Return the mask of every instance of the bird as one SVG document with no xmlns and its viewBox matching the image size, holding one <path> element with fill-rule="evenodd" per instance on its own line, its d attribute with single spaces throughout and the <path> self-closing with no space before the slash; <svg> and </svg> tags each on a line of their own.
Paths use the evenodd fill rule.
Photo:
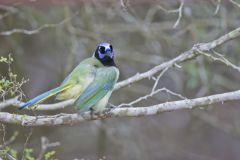
<svg viewBox="0 0 240 160">
<path fill-rule="evenodd" d="M 92 57 L 86 59 L 79 63 L 67 77 L 63 81 L 59 86 L 55 88 L 43 93 L 28 101 L 18 108 L 21 109 L 28 107 L 32 107 L 36 106 L 51 97 L 56 96 L 56 100 L 62 100 L 75 99 L 74 106 L 78 111 L 81 114 L 88 110 L 92 110 L 96 113 L 101 113 L 105 110 L 110 97 L 113 91 L 115 85 L 119 77 L 119 70 L 115 63 L 114 58 L 114 54 L 113 47 L 110 43 L 104 42 L 98 45 Z"/>
</svg>

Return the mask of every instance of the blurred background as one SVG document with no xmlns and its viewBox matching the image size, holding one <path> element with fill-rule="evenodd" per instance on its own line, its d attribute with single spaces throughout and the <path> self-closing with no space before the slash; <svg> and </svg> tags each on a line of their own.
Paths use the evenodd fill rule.
<svg viewBox="0 0 240 160">
<path fill-rule="evenodd" d="M 92 55 L 97 44 L 104 41 L 112 43 L 116 56 L 116 62 L 121 74 L 120 81 L 134 75 L 139 72 L 144 72 L 161 63 L 177 56 L 184 51 L 188 50 L 196 43 L 211 41 L 240 26 L 240 7 L 232 1 L 224 0 L 185 0 L 180 11 L 181 1 L 175 0 L 154 0 L 146 1 L 126 0 L 112 1 L 108 0 L 74 1 L 45 1 L 32 0 L 28 1 L 3 1 L 0 5 L 0 56 L 7 57 L 10 53 L 14 60 L 11 65 L 12 72 L 16 74 L 19 82 L 23 78 L 29 80 L 21 87 L 25 94 L 24 101 L 35 96 L 60 84 L 66 75 L 82 60 Z M 62 160 L 79 159 L 93 160 L 98 159 L 112 159 L 116 160 L 127 159 L 136 160 L 140 159 L 183 160 L 240 160 L 240 110 L 238 101 L 224 104 L 187 111 L 176 111 L 169 113 L 163 113 L 159 115 L 135 118 L 114 118 L 101 121 L 92 121 L 80 123 L 73 126 L 69 125 L 56 127 L 24 127 L 9 124 L 1 125 L 5 130 L 5 139 L 10 138 L 16 130 L 19 134 L 9 146 L 18 152 L 17 157 L 21 157 L 24 147 L 33 148 L 33 154 L 36 158 L 41 150 L 41 136 L 47 137 L 52 142 L 59 141 L 61 145 L 50 149 L 56 151 L 54 158 Z M 188 98 L 200 97 L 240 89 L 239 79 L 240 73 L 222 64 L 200 56 L 195 59 L 183 63 L 181 68 L 170 68 L 159 81 L 158 88 L 165 87 Z M 116 91 L 111 98 L 111 103 L 115 105 L 129 102 L 150 93 L 154 83 L 152 79 L 145 79 L 126 88 Z M 240 51 L 239 38 L 223 45 L 215 50 L 236 65 L 240 65 Z M 177 99 L 177 98 L 163 92 L 133 106 L 147 106 Z M 36 115 L 64 113 L 71 113 L 75 112 L 71 107 L 58 111 L 45 112 L 19 111 L 14 108 L 3 110 L 13 113 Z M 7 76 L 9 67 L 5 63 L 0 63 L 0 77 Z M 26 144 L 29 133 L 32 133 Z M 181 10 L 182 17 L 178 17 Z M 6 95 L 6 99 L 12 95 Z M 4 132 L 0 132 L 2 138 Z"/>
</svg>

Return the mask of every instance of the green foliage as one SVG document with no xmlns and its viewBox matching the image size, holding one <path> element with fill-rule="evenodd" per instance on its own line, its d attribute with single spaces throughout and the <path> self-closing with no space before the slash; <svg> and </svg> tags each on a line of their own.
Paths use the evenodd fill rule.
<svg viewBox="0 0 240 160">
<path fill-rule="evenodd" d="M 24 151 L 24 158 L 25 156 L 24 160 L 35 160 L 38 158 L 33 155 L 34 151 L 32 148 L 26 148 Z M 54 159 L 55 154 L 56 156 L 56 151 L 50 150 L 52 151 L 49 151 L 45 153 L 44 154 L 44 160 L 49 160 Z"/>
<path fill-rule="evenodd" d="M 8 146 L 10 155 L 14 157 L 15 158 L 17 158 L 17 151 L 16 150 L 9 147 Z"/>
<path fill-rule="evenodd" d="M 27 148 L 24 150 L 24 154 L 25 160 L 35 160 L 35 159 L 32 154 L 33 154 L 33 149 L 31 148 Z"/>
<path fill-rule="evenodd" d="M 0 62 L 3 62 L 7 64 L 11 64 L 13 61 L 13 59 L 10 53 L 8 56 L 9 57 L 5 57 L 1 56 L 0 58 Z"/>
<path fill-rule="evenodd" d="M 4 77 L 0 80 L 0 89 L 7 88 L 11 85 L 11 82 Z"/>
<path fill-rule="evenodd" d="M 56 151 L 50 151 L 46 153 L 45 152 L 44 159 L 46 160 L 50 160 L 52 157 L 53 159 L 53 157 L 56 153 Z"/>
<path fill-rule="evenodd" d="M 16 159 L 17 159 L 17 151 L 16 150 L 9 147 L 6 147 L 2 150 L 0 150 L 0 157 L 4 158 L 5 159 L 10 159 L 7 157 L 12 157 Z"/>
<path fill-rule="evenodd" d="M 9 157 L 11 157 L 15 159 L 19 159 L 17 150 L 14 149 L 8 146 L 4 148 L 5 149 L 0 150 L 0 157 L 4 159 L 9 159 Z M 25 148 L 24 151 L 24 156 L 23 160 L 36 160 L 37 158 L 37 156 L 34 156 L 34 149 L 32 148 Z M 49 151 L 45 153 L 44 154 L 44 160 L 49 160 L 54 159 L 56 155 L 56 151 L 52 150 L 50 151 Z"/>
<path fill-rule="evenodd" d="M 6 65 L 8 65 L 8 70 L 7 75 L 3 76 L 4 75 L 1 75 L 0 80 L 0 99 L 4 99 L 7 96 L 13 96 L 17 94 L 22 94 L 21 87 L 25 82 L 26 84 L 26 80 L 23 79 L 20 81 L 17 80 L 17 74 L 14 74 L 11 69 L 11 65 L 14 60 L 13 59 L 11 55 L 10 53 L 7 57 L 0 56 L 0 63 L 2 63 Z"/>
</svg>

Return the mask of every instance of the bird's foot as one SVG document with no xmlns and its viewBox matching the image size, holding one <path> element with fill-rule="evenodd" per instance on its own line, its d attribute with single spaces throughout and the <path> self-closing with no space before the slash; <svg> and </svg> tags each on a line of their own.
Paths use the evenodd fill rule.
<svg viewBox="0 0 240 160">
<path fill-rule="evenodd" d="M 109 114 L 112 109 L 113 108 L 107 108 L 103 111 L 100 112 L 99 110 L 98 112 L 96 111 L 92 108 L 90 108 L 89 111 L 90 111 L 89 114 L 85 114 L 83 111 L 83 113 L 79 112 L 77 113 L 79 114 L 84 118 L 89 119 L 93 119 L 91 120 L 95 119 L 104 118 L 108 117 Z"/>
<path fill-rule="evenodd" d="M 93 108 L 90 108 L 90 115 L 91 119 L 93 119 L 96 113 L 95 113 Z"/>
<path fill-rule="evenodd" d="M 103 118 L 105 118 L 109 117 L 110 113 L 111 115 L 111 110 L 114 108 L 111 107 L 107 107 L 101 114 L 102 119 Z"/>
<path fill-rule="evenodd" d="M 118 107 L 112 104 L 110 102 L 109 105 L 108 104 L 106 108 L 108 111 L 112 109 L 116 108 Z"/>
</svg>

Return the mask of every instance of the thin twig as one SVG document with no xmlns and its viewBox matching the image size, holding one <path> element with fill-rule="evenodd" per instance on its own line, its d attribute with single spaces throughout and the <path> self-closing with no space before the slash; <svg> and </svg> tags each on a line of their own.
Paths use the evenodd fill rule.
<svg viewBox="0 0 240 160">
<path fill-rule="evenodd" d="M 164 91 L 181 99 L 188 99 L 180 94 L 174 92 L 166 88 L 159 88 L 161 89 L 154 90 L 153 89 L 151 93 L 144 96 L 140 97 L 137 99 L 129 103 L 123 103 L 117 106 L 114 107 L 133 107 L 133 105 L 138 103 L 142 101 L 143 100 L 145 100 L 159 93 L 160 92 Z"/>
<path fill-rule="evenodd" d="M 25 142 L 24 145 L 22 153 L 22 157 L 21 160 L 25 160 L 25 150 L 27 147 L 29 141 L 33 133 L 33 128 L 30 128 L 30 130 L 28 134 Z"/>
<path fill-rule="evenodd" d="M 221 4 L 221 0 L 217 0 L 217 5 L 215 10 L 214 15 L 218 15 L 216 14 L 219 12 Z"/>
<path fill-rule="evenodd" d="M 51 148 L 55 147 L 60 146 L 60 142 L 58 142 L 50 143 L 47 137 L 41 137 L 41 150 L 38 156 L 37 160 L 42 160 L 44 156 L 44 153 L 50 148 Z"/>
<path fill-rule="evenodd" d="M 155 82 L 152 88 L 152 92 L 154 92 L 155 91 L 160 79 L 163 75 L 169 68 L 168 67 L 164 69 L 155 80 Z"/>
<path fill-rule="evenodd" d="M 173 28 L 176 28 L 179 24 L 182 17 L 183 8 L 184 4 L 184 0 L 181 0 L 181 2 L 180 6 L 178 10 L 178 19 L 177 20 L 173 26 Z"/>
<path fill-rule="evenodd" d="M 0 145 L 0 150 L 4 148 L 13 142 L 16 138 L 18 136 L 19 132 L 15 131 L 12 136 L 9 138 L 9 140 L 6 141 L 4 140 L 4 143 L 2 145 Z M 5 137 L 4 135 L 3 137 Z M 6 139 L 4 138 L 4 139 Z"/>
<path fill-rule="evenodd" d="M 0 8 L 1 10 L 5 10 L 6 12 L 4 14 L 0 15 L 0 20 L 12 14 L 17 13 L 20 11 L 18 9 L 14 7 L 1 4 L 0 3 Z"/>
<path fill-rule="evenodd" d="M 155 6 L 150 9 L 149 10 L 146 15 L 144 21 L 145 24 L 149 25 L 157 11 L 160 10 L 164 11 L 166 14 L 177 13 L 178 13 L 178 17 L 176 21 L 173 26 L 173 28 L 176 28 L 179 24 L 182 17 L 182 15 L 184 4 L 184 0 L 181 0 L 181 2 L 179 8 L 175 9 L 167 9 L 160 5 Z"/>
<path fill-rule="evenodd" d="M 20 29 L 15 29 L 17 28 L 8 31 L 4 31 L 0 32 L 0 35 L 5 36 L 9 36 L 13 34 L 20 33 L 28 35 L 31 35 L 39 33 L 42 30 L 48 28 L 54 28 L 58 26 L 60 26 L 71 20 L 72 20 L 72 18 L 76 16 L 79 13 L 77 12 L 71 17 L 69 17 L 64 19 L 58 23 L 52 24 L 45 24 L 37 28 L 32 30 Z"/>
<path fill-rule="evenodd" d="M 218 56 L 220 57 L 218 58 L 219 57 L 214 57 L 213 55 L 206 52 L 198 51 L 200 54 L 212 59 L 212 60 L 220 62 L 226 65 L 227 66 L 228 66 L 238 71 L 239 73 L 240 71 L 240 67 L 239 67 L 235 65 L 225 58 L 224 59 L 223 55 L 220 54 L 213 50 L 213 53 Z"/>
<path fill-rule="evenodd" d="M 237 2 L 233 0 L 230 0 L 231 3 L 239 8 L 240 8 L 240 4 Z"/>
</svg>

